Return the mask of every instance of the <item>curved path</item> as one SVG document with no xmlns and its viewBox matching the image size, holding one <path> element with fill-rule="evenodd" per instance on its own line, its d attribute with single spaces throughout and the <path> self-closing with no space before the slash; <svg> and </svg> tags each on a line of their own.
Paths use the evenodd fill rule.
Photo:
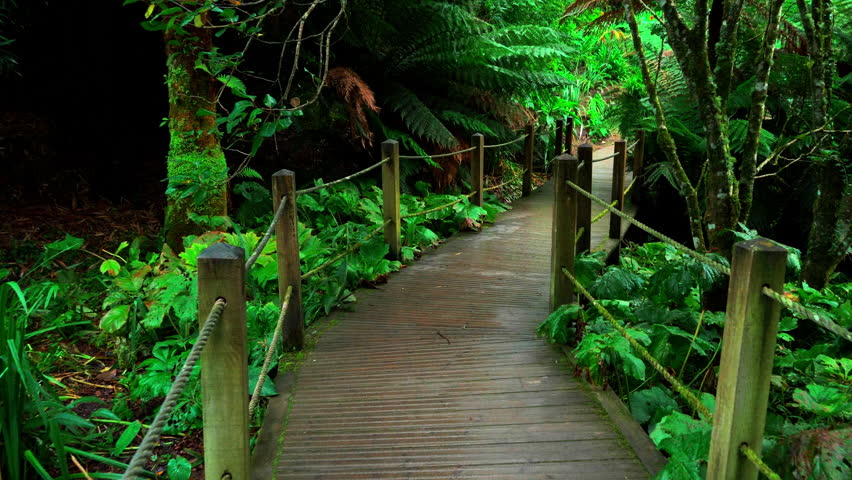
<svg viewBox="0 0 852 480">
<path fill-rule="evenodd" d="M 339 323 L 325 333 L 299 373 L 275 474 L 279 479 L 638 479 L 650 476 L 589 393 L 575 380 L 558 351 L 535 336 L 535 328 L 548 314 L 549 269 L 552 189 L 548 185 L 516 204 L 483 232 L 458 235 L 375 290 L 360 290 L 353 312 L 335 312 Z M 592 246 L 599 244 L 607 231 L 607 217 L 593 228 Z M 595 181 L 595 193 L 607 199 L 609 181 Z M 603 161 L 595 166 L 600 175 L 611 171 Z"/>
</svg>

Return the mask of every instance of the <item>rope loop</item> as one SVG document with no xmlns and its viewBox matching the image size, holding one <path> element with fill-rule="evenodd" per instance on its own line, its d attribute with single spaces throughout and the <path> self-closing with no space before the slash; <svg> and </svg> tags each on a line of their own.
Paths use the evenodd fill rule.
<svg viewBox="0 0 852 480">
<path fill-rule="evenodd" d="M 478 192 L 474 191 L 456 200 L 443 205 L 428 209 L 423 211 L 405 214 L 400 216 L 401 219 L 405 219 L 423 215 L 439 211 L 459 203 L 473 196 Z"/>
<path fill-rule="evenodd" d="M 519 137 L 513 140 L 508 141 L 500 144 L 488 145 L 484 145 L 484 149 L 497 148 L 507 146 L 521 141 L 527 138 L 528 134 L 524 134 Z"/>
<path fill-rule="evenodd" d="M 771 480 L 781 480 L 781 477 L 775 472 L 765 463 L 762 460 L 757 453 L 746 444 L 742 444 L 739 449 L 739 450 L 747 459 L 753 463 L 762 474 Z"/>
<path fill-rule="evenodd" d="M 601 314 L 633 347 L 655 370 L 669 382 L 672 387 L 690 407 L 702 415 L 710 422 L 713 416 L 708 407 L 701 403 L 698 397 L 662 366 L 657 359 L 634 338 L 629 333 L 614 317 L 607 309 L 600 304 L 566 268 L 562 268 L 562 273 L 570 279 L 575 286 Z"/>
<path fill-rule="evenodd" d="M 245 264 L 245 271 L 247 272 L 251 269 L 270 239 L 274 231 L 275 227 L 280 220 L 289 197 L 285 196 L 282 198 L 278 208 L 275 213 L 273 219 L 264 235 Z"/>
<path fill-rule="evenodd" d="M 128 480 L 136 478 L 142 473 L 143 467 L 152 453 L 154 448 L 159 441 L 162 431 L 169 416 L 176 406 L 180 396 L 185 388 L 193 369 L 222 315 L 227 304 L 225 299 L 219 298 L 215 302 L 184 364 L 164 400 L 155 418 L 128 465 L 127 469 L 122 476 L 121 480 Z"/>
<path fill-rule="evenodd" d="M 799 316 L 810 320 L 822 328 L 831 332 L 847 341 L 852 342 L 852 332 L 837 324 L 825 317 L 810 309 L 794 301 L 775 291 L 767 286 L 762 287 L 762 293 L 766 296 L 774 300 L 784 307 L 790 310 Z"/>
<path fill-rule="evenodd" d="M 255 410 L 260 397 L 260 393 L 265 382 L 272 357 L 279 342 L 283 329 L 285 318 L 293 290 L 292 285 L 288 285 L 282 305 L 276 327 L 274 331 L 272 340 L 269 345 L 267 351 L 259 376 L 252 394 L 248 408 L 248 414 L 250 420 Z"/>
<path fill-rule="evenodd" d="M 631 216 L 611 206 L 601 199 L 588 192 L 569 180 L 566 180 L 566 184 L 577 190 L 580 194 L 604 207 L 605 209 L 631 223 L 667 244 L 726 275 L 730 276 L 731 272 L 730 267 L 707 257 L 691 249 L 637 220 Z"/>
<path fill-rule="evenodd" d="M 364 169 L 350 175 L 331 182 L 326 183 L 305 189 L 296 191 L 297 195 L 305 194 L 324 189 L 351 179 L 366 173 L 390 161 L 390 157 L 386 157 L 379 162 Z"/>
</svg>

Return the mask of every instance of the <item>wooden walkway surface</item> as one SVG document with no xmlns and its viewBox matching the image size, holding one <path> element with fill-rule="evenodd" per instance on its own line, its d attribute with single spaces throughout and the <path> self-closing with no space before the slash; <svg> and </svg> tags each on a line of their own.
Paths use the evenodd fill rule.
<svg viewBox="0 0 852 480">
<path fill-rule="evenodd" d="M 535 334 L 536 326 L 548 316 L 548 306 L 552 189 L 547 185 L 520 201 L 483 232 L 458 235 L 375 290 L 360 290 L 353 312 L 335 312 L 340 322 L 325 333 L 299 372 L 276 473 L 279 479 L 638 479 L 650 476 L 593 399 L 572 376 L 559 353 Z M 608 200 L 610 162 L 596 163 L 595 194 Z M 608 226 L 608 218 L 594 225 L 592 245 L 600 243 Z"/>
</svg>

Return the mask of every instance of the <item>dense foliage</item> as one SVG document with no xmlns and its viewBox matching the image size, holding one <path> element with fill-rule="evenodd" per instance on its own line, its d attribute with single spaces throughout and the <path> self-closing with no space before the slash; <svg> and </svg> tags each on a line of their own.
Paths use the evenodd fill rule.
<svg viewBox="0 0 852 480">
<path fill-rule="evenodd" d="M 722 333 L 725 323 L 725 313 L 702 309 L 701 295 L 723 279 L 718 272 L 662 243 L 649 243 L 631 248 L 617 266 L 605 266 L 600 255 L 579 257 L 576 267 L 578 279 L 640 344 L 659 360 L 660 364 L 699 397 L 702 403 L 713 411 Z M 852 405 L 852 364 L 848 342 L 784 311 L 780 323 L 762 458 L 786 478 L 847 479 L 852 470 L 848 460 L 852 454 L 852 429 L 849 424 Z M 558 343 L 571 343 L 578 373 L 599 385 L 614 389 L 629 406 L 634 418 L 646 428 L 659 449 L 671 456 L 659 479 L 704 479 L 712 425 L 674 392 L 668 382 L 652 369 L 619 332 L 592 306 L 565 305 L 539 326 L 539 333 Z M 787 295 L 846 328 L 852 327 L 852 283 L 840 281 L 820 291 L 794 281 L 785 284 Z M 788 266 L 789 277 L 795 279 L 799 265 L 798 253 L 791 251 Z"/>
</svg>

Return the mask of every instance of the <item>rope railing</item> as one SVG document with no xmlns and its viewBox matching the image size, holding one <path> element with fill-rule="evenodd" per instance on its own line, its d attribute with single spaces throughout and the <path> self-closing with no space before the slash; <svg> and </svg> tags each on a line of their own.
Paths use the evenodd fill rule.
<svg viewBox="0 0 852 480">
<path fill-rule="evenodd" d="M 634 338 L 630 334 L 614 317 L 607 309 L 600 304 L 566 268 L 562 268 L 562 272 L 575 286 L 583 295 L 601 314 L 633 347 L 654 369 L 670 383 L 672 387 L 687 403 L 692 408 L 709 420 L 712 420 L 712 412 L 683 384 L 666 370 L 653 355 L 649 352 Z"/>
<path fill-rule="evenodd" d="M 479 147 L 474 146 L 469 148 L 457 151 L 446 153 L 430 155 L 399 155 L 399 159 L 422 159 L 431 158 L 429 159 L 448 157 L 464 153 L 467 153 L 475 150 Z"/>
<path fill-rule="evenodd" d="M 292 286 L 288 286 L 285 295 L 285 297 L 280 310 L 280 314 L 269 346 L 257 381 L 254 388 L 249 404 L 248 411 L 249 418 L 251 419 L 260 397 L 260 393 L 263 387 L 273 355 L 279 342 L 283 328 L 285 318 L 292 294 L 293 290 Z"/>
<path fill-rule="evenodd" d="M 267 230 L 262 238 L 245 264 L 245 269 L 247 273 L 257 260 L 271 238 L 275 228 L 281 217 L 284 211 L 288 199 L 285 195 L 281 201 Z"/>
<path fill-rule="evenodd" d="M 611 206 L 601 199 L 588 192 L 569 180 L 566 180 L 566 184 L 577 190 L 580 194 L 586 197 L 602 206 L 607 210 L 615 214 L 643 230 L 667 244 L 726 275 L 730 276 L 731 272 L 730 267 L 707 257 L 695 251 L 654 229 L 637 220 L 631 216 Z"/>
<path fill-rule="evenodd" d="M 593 158 L 592 163 L 596 163 L 600 162 L 614 158 L 619 154 L 617 152 L 600 158 L 594 159 Z"/>
<path fill-rule="evenodd" d="M 370 239 L 382 232 L 385 226 L 392 222 L 389 220 L 384 222 L 384 223 L 358 242 L 354 244 L 341 253 L 332 258 L 321 265 L 301 275 L 301 280 L 305 280 L 327 268 L 346 256 L 359 248 Z"/>
<path fill-rule="evenodd" d="M 129 463 L 127 469 L 121 478 L 125 480 L 135 479 L 139 476 L 160 438 L 162 431 L 169 416 L 174 409 L 189 379 L 195 365 L 222 315 L 227 304 L 225 299 L 220 298 L 216 300 L 184 364 L 164 400 L 155 418 Z"/>
<path fill-rule="evenodd" d="M 771 480 L 781 480 L 781 477 L 775 472 L 764 462 L 762 460 L 756 452 L 747 445 L 744 444 L 739 447 L 739 451 L 750 461 L 755 465 L 759 472 Z"/>
<path fill-rule="evenodd" d="M 636 140 L 630 144 L 627 148 L 626 150 L 629 152 L 632 152 L 635 147 L 639 144 L 639 140 Z"/>
<path fill-rule="evenodd" d="M 483 191 L 490 191 L 498 189 L 503 187 L 520 179 L 523 175 L 527 173 L 527 170 L 525 169 L 511 179 L 501 183 L 497 185 L 494 185 L 490 187 L 484 188 Z"/>
<path fill-rule="evenodd" d="M 794 301 L 775 291 L 767 286 L 762 287 L 762 293 L 766 296 L 774 300 L 799 316 L 810 320 L 819 326 L 841 337 L 848 341 L 852 342 L 852 332 L 837 324 L 829 319 L 806 307 Z"/>
<path fill-rule="evenodd" d="M 476 195 L 476 190 L 454 201 L 428 209 L 423 211 L 405 214 L 400 216 L 401 219 L 405 219 L 423 215 L 435 212 L 450 207 Z"/>
<path fill-rule="evenodd" d="M 310 193 L 319 190 L 347 181 L 366 173 L 390 161 L 390 158 L 383 158 L 381 161 L 362 170 L 337 180 L 312 187 L 296 191 L 296 195 L 300 195 Z"/>
<path fill-rule="evenodd" d="M 484 145 L 484 149 L 497 148 L 507 146 L 521 141 L 527 138 L 528 134 L 524 134 L 519 137 L 513 140 L 508 141 L 503 143 L 491 145 Z"/>
</svg>

